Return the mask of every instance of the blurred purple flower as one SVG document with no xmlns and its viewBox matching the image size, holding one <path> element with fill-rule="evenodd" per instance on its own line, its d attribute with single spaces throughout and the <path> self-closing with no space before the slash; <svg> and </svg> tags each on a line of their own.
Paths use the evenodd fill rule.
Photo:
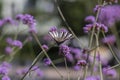
<svg viewBox="0 0 120 80">
<path fill-rule="evenodd" d="M 86 77 L 85 80 L 100 80 L 100 77 L 98 76 L 88 76 L 90 77 Z"/>
<path fill-rule="evenodd" d="M 105 44 L 111 44 L 111 45 L 115 43 L 116 41 L 116 39 L 114 35 L 110 35 L 106 36 L 106 37 L 102 39 L 102 42 Z"/>
<path fill-rule="evenodd" d="M 73 69 L 76 71 L 79 71 L 80 70 L 80 66 L 76 65 L 74 67 L 73 65 Z"/>
<path fill-rule="evenodd" d="M 85 18 L 85 22 L 92 23 L 96 22 L 95 21 L 95 17 L 93 16 L 88 16 Z"/>
<path fill-rule="evenodd" d="M 109 77 L 114 78 L 118 77 L 117 76 L 117 73 L 115 69 L 109 69 L 109 67 L 105 67 L 107 68 L 103 68 L 103 74 L 104 74 Z"/>
<path fill-rule="evenodd" d="M 11 80 L 10 77 L 6 76 L 4 76 L 3 75 L 2 80 Z"/>
<path fill-rule="evenodd" d="M 96 5 L 94 9 L 94 13 L 95 12 L 99 11 L 97 10 L 103 7 L 100 5 Z"/>
<path fill-rule="evenodd" d="M 71 53 L 74 55 L 75 59 L 79 60 L 81 57 L 81 50 L 77 48 L 69 48 L 71 49 Z"/>
<path fill-rule="evenodd" d="M 119 16 L 120 12 L 120 6 L 118 5 L 110 5 L 102 7 L 100 13 L 98 17 L 98 22 L 103 24 L 107 26 L 107 27 L 111 27 L 114 26 L 115 23 L 119 21 L 120 21 L 120 14 Z"/>
<path fill-rule="evenodd" d="M 4 17 L 3 22 L 4 24 L 11 23 L 9 24 L 16 25 L 17 24 L 16 21 L 9 17 L 5 18 Z"/>
<path fill-rule="evenodd" d="M 13 38 L 8 37 L 7 39 L 6 37 L 6 42 L 10 45 L 12 45 L 13 40 L 11 39 Z"/>
<path fill-rule="evenodd" d="M 60 46 L 59 50 L 61 55 L 66 56 L 71 53 L 69 52 L 71 51 L 69 47 L 66 45 L 60 45 Z"/>
<path fill-rule="evenodd" d="M 41 47 L 47 51 L 49 49 L 47 45 L 43 44 L 45 45 L 41 45 L 43 46 Z"/>
<path fill-rule="evenodd" d="M 8 74 L 8 68 L 6 67 L 0 66 L 0 73 L 1 75 L 5 75 Z"/>
<path fill-rule="evenodd" d="M 43 61 L 46 66 L 47 64 L 47 66 L 51 64 L 51 60 L 47 58 L 46 57 Z"/>
<path fill-rule="evenodd" d="M 1 28 L 4 24 L 4 21 L 2 20 L 0 20 L 0 26 Z"/>
<path fill-rule="evenodd" d="M 4 61 L 0 66 L 3 67 L 10 68 L 11 66 L 11 64 L 7 62 Z"/>
<path fill-rule="evenodd" d="M 82 66 L 86 66 L 87 63 L 86 60 L 78 60 L 77 63 L 77 65 Z"/>
<path fill-rule="evenodd" d="M 43 77 L 44 74 L 42 73 L 44 72 L 39 69 L 37 70 L 36 71 L 37 76 L 42 77 Z"/>
<path fill-rule="evenodd" d="M 83 28 L 84 32 L 87 33 L 91 31 L 93 27 L 95 27 L 95 29 L 97 33 L 98 30 L 102 31 L 106 32 L 104 33 L 108 32 L 108 26 L 107 28 L 104 24 L 96 23 L 95 24 L 95 26 L 94 25 L 94 24 L 88 24 L 84 27 Z"/>
<path fill-rule="evenodd" d="M 20 14 L 16 15 L 16 20 L 23 20 L 24 15 L 23 14 Z"/>
<path fill-rule="evenodd" d="M 18 40 L 14 40 L 12 43 L 12 45 L 20 48 L 20 50 L 23 46 L 22 42 Z"/>
<path fill-rule="evenodd" d="M 33 27 L 34 26 L 35 27 L 36 26 L 36 22 L 33 16 L 32 16 L 28 14 L 24 14 L 23 18 L 22 19 L 23 23 L 28 25 L 29 27 Z"/>
<path fill-rule="evenodd" d="M 73 55 L 72 54 L 68 54 L 65 56 L 66 58 L 69 62 L 73 62 L 74 60 Z"/>
<path fill-rule="evenodd" d="M 6 55 L 7 54 L 9 54 L 13 52 L 12 48 L 8 46 L 5 48 Z"/>
</svg>

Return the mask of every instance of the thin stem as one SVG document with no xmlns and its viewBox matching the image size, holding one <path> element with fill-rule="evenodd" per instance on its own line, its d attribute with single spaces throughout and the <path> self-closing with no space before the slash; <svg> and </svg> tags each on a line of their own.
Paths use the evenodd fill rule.
<svg viewBox="0 0 120 80">
<path fill-rule="evenodd" d="M 47 58 L 51 60 L 51 64 L 55 70 L 60 76 L 63 80 L 63 76 L 59 71 L 50 58 L 47 53 L 44 49 L 39 41 L 39 40 L 35 33 L 32 33 L 33 36 L 37 42 L 39 46 L 42 50 Z"/>
<path fill-rule="evenodd" d="M 85 80 L 85 79 L 87 75 L 88 66 L 86 64 L 83 76 L 83 80 Z"/>
<path fill-rule="evenodd" d="M 112 49 L 111 45 L 108 43 L 107 44 L 110 50 L 116 61 L 120 64 L 120 61 L 119 60 Z M 104 39 L 106 37 L 103 31 L 102 32 Z"/>
<path fill-rule="evenodd" d="M 33 67 L 38 61 L 40 57 L 43 52 L 42 50 L 38 55 L 33 61 L 30 67 L 23 77 L 22 76 L 21 80 L 25 80 L 24 79 Z"/>
<path fill-rule="evenodd" d="M 118 64 L 109 68 L 107 69 L 109 70 L 117 67 L 120 66 L 120 64 Z"/>
<path fill-rule="evenodd" d="M 69 72 L 67 62 L 66 58 L 64 56 L 65 65 L 68 75 L 68 80 L 70 80 Z"/>
<path fill-rule="evenodd" d="M 102 67 L 101 61 L 99 61 L 99 65 L 100 73 L 100 79 L 103 80 L 103 78 Z"/>
<path fill-rule="evenodd" d="M 81 47 L 83 46 L 81 45 L 83 45 L 79 39 L 73 31 L 67 22 L 61 10 L 57 0 L 54 0 L 56 4 L 57 8 L 58 11 L 63 21 L 68 29 L 79 42 Z"/>
</svg>

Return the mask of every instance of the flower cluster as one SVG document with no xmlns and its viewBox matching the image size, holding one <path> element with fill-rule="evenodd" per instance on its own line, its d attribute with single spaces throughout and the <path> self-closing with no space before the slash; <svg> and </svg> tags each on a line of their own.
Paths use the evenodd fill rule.
<svg viewBox="0 0 120 80">
<path fill-rule="evenodd" d="M 116 41 L 116 37 L 113 35 L 110 35 L 106 36 L 106 37 L 102 39 L 102 42 L 105 44 L 111 44 L 111 45 L 115 43 Z"/>
<path fill-rule="evenodd" d="M 23 14 L 25 15 L 22 14 L 18 14 L 16 17 L 16 19 L 22 21 L 24 25 L 25 24 L 29 26 L 29 32 L 37 33 L 36 27 L 35 27 L 36 25 L 36 21 L 33 16 L 32 16 L 28 14 Z"/>
<path fill-rule="evenodd" d="M 13 40 L 13 39 L 9 37 L 7 38 L 6 39 L 6 43 L 8 44 L 5 49 L 5 51 L 8 55 L 9 54 L 13 52 L 13 47 L 17 47 L 21 49 L 23 47 L 23 43 L 21 41 L 17 40 Z"/>
<path fill-rule="evenodd" d="M 9 70 L 11 66 L 9 63 L 5 62 L 3 62 L 0 66 L 0 75 L 2 76 L 2 80 L 11 80 L 9 76 L 8 77 Z"/>
<path fill-rule="evenodd" d="M 60 51 L 59 49 L 60 53 L 59 51 L 60 55 L 66 56 L 71 53 L 69 52 L 71 51 L 69 47 L 66 45 L 61 45 L 60 47 Z"/>
<path fill-rule="evenodd" d="M 104 31 L 105 33 L 108 32 L 108 27 L 103 24 L 97 23 L 93 24 L 88 24 L 84 27 L 83 28 L 84 32 L 86 33 L 90 32 L 93 28 L 94 26 L 96 31 L 97 31 L 101 30 L 99 31 Z"/>
</svg>

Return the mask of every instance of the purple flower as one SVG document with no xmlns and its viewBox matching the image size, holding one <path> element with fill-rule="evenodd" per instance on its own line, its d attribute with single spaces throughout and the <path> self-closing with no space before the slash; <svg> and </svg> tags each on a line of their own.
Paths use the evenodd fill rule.
<svg viewBox="0 0 120 80">
<path fill-rule="evenodd" d="M 95 12 L 99 11 L 97 10 L 103 7 L 100 5 L 96 5 L 94 9 L 94 13 Z"/>
<path fill-rule="evenodd" d="M 4 24 L 9 23 L 15 25 L 16 25 L 16 23 L 12 18 L 8 17 L 9 18 L 4 18 L 3 21 Z"/>
<path fill-rule="evenodd" d="M 68 31 L 64 29 L 59 30 L 58 31 L 56 27 L 52 27 L 49 32 L 50 36 L 55 40 L 58 45 L 62 43 L 67 40 L 71 39 L 72 38 L 72 34 L 68 33 Z"/>
<path fill-rule="evenodd" d="M 100 80 L 100 77 L 98 76 L 88 76 L 90 77 L 86 77 L 85 80 Z"/>
<path fill-rule="evenodd" d="M 84 32 L 87 33 L 92 30 L 93 24 L 88 24 L 84 27 L 83 28 Z"/>
<path fill-rule="evenodd" d="M 81 58 L 81 50 L 77 48 L 69 48 L 71 49 L 71 52 L 74 56 L 76 60 L 77 58 L 77 60 Z"/>
<path fill-rule="evenodd" d="M 86 66 L 87 63 L 86 60 L 78 60 L 77 63 L 77 65 L 82 66 Z"/>
<path fill-rule="evenodd" d="M 20 48 L 21 49 L 23 45 L 21 41 L 17 40 L 14 40 L 12 43 L 12 45 Z"/>
<path fill-rule="evenodd" d="M 51 60 L 47 58 L 46 57 L 43 61 L 45 65 L 50 65 L 51 64 Z"/>
<path fill-rule="evenodd" d="M 0 73 L 1 75 L 5 75 L 8 74 L 8 68 L 6 67 L 0 66 Z"/>
<path fill-rule="evenodd" d="M 71 51 L 69 47 L 66 45 L 61 45 L 59 49 L 61 55 L 66 56 L 71 53 L 69 52 Z"/>
<path fill-rule="evenodd" d="M 8 37 L 7 39 L 6 37 L 6 42 L 10 45 L 12 45 L 13 40 L 11 39 L 13 38 Z"/>
<path fill-rule="evenodd" d="M 47 51 L 49 49 L 47 45 L 43 44 L 45 45 L 41 45 L 43 46 L 41 47 Z"/>
<path fill-rule="evenodd" d="M 115 69 L 109 69 L 109 67 L 105 67 L 107 68 L 103 68 L 103 72 L 106 76 L 110 77 L 115 78 L 117 77 L 117 73 Z"/>
<path fill-rule="evenodd" d="M 6 76 L 4 76 L 3 75 L 2 80 L 11 80 L 10 77 Z"/>
<path fill-rule="evenodd" d="M 11 47 L 7 46 L 5 49 L 5 52 L 8 54 L 12 53 L 13 51 Z"/>
<path fill-rule="evenodd" d="M 106 36 L 106 37 L 102 39 L 102 42 L 106 44 L 111 44 L 111 45 L 115 43 L 116 41 L 116 39 L 114 35 L 110 35 Z"/>
<path fill-rule="evenodd" d="M 29 25 L 29 27 L 31 27 L 36 26 L 36 22 L 33 16 L 29 15 L 30 14 L 25 14 L 22 19 L 23 23 Z"/>
<path fill-rule="evenodd" d="M 0 66 L 3 67 L 10 68 L 11 66 L 9 63 L 4 61 Z"/>
<path fill-rule="evenodd" d="M 105 33 L 108 32 L 108 26 L 107 28 L 104 24 L 96 23 L 94 24 L 88 24 L 84 27 L 83 28 L 84 32 L 87 33 L 91 31 L 94 26 L 95 28 L 95 30 L 96 32 L 100 30 L 100 31 L 104 31 Z"/>
<path fill-rule="evenodd" d="M 37 76 L 42 77 L 43 77 L 43 71 L 42 71 L 39 69 L 37 70 L 36 71 Z"/>
<path fill-rule="evenodd" d="M 73 62 L 74 60 L 74 59 L 72 54 L 68 54 L 65 56 L 68 61 Z"/>
<path fill-rule="evenodd" d="M 20 14 L 16 15 L 16 20 L 23 20 L 24 15 L 23 14 Z"/>
<path fill-rule="evenodd" d="M 4 21 L 2 20 L 0 20 L 0 26 L 1 28 L 4 24 Z"/>
<path fill-rule="evenodd" d="M 103 24 L 107 26 L 107 27 L 111 27 L 115 25 L 116 22 L 120 21 L 120 14 L 119 16 L 120 12 L 120 6 L 118 5 L 110 5 L 102 7 L 100 13 L 98 17 L 98 22 Z"/>
<path fill-rule="evenodd" d="M 87 16 L 85 19 L 86 22 L 90 23 L 94 23 L 95 21 L 95 17 L 93 16 Z"/>
<path fill-rule="evenodd" d="M 76 65 L 72 68 L 76 71 L 80 70 L 80 66 Z"/>
</svg>

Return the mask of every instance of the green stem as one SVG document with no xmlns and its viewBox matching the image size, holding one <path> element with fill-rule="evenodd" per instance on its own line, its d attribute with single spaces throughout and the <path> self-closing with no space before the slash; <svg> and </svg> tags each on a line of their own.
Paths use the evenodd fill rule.
<svg viewBox="0 0 120 80">
<path fill-rule="evenodd" d="M 83 80 L 85 80 L 85 79 L 87 75 L 88 66 L 86 64 L 83 76 Z"/>
<path fill-rule="evenodd" d="M 34 33 L 32 33 L 33 36 L 37 42 L 39 46 L 42 50 L 47 58 L 51 60 L 51 64 L 55 70 L 60 76 L 63 80 L 63 76 L 59 71 L 50 58 L 47 53 L 42 46 L 36 34 Z"/>
<path fill-rule="evenodd" d="M 54 0 L 56 4 L 57 8 L 58 11 L 63 21 L 68 29 L 72 34 L 78 41 L 80 46 L 82 47 L 83 43 L 81 43 L 81 42 L 74 32 L 73 31 L 67 22 L 60 8 L 58 4 L 58 1 L 56 0 Z"/>
<path fill-rule="evenodd" d="M 68 80 L 70 80 L 69 72 L 67 62 L 66 58 L 64 56 L 65 65 L 68 75 Z"/>
<path fill-rule="evenodd" d="M 102 67 L 101 61 L 99 61 L 99 65 L 100 73 L 100 79 L 103 80 L 103 78 Z"/>
<path fill-rule="evenodd" d="M 24 80 L 24 79 L 33 67 L 38 61 L 40 57 L 43 52 L 42 50 L 38 55 L 33 61 L 32 64 L 28 70 L 25 74 L 20 80 Z"/>
</svg>

